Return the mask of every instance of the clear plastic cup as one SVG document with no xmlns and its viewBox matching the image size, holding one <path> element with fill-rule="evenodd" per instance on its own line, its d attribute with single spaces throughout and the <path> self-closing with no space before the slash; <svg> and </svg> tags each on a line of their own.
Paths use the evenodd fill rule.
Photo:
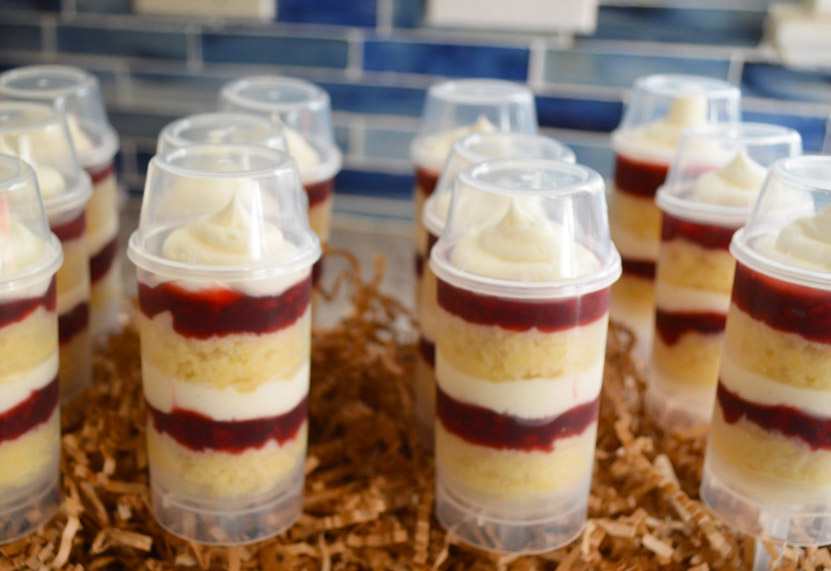
<svg viewBox="0 0 831 571">
<path fill-rule="evenodd" d="M 51 229 L 61 242 L 64 261 L 57 273 L 57 310 L 59 318 L 60 358 L 60 391 L 62 402 L 68 402 L 80 393 L 91 382 L 90 281 L 90 276 L 86 229 L 87 202 L 92 192 L 89 176 L 81 169 L 74 152 L 63 114 L 50 107 L 29 102 L 3 101 L 0 105 L 0 153 L 14 155 L 28 162 L 35 173 Z"/>
<path fill-rule="evenodd" d="M 645 361 L 649 358 L 654 316 L 654 286 L 655 266 L 660 240 L 661 213 L 653 201 L 656 191 L 664 182 L 682 131 L 687 128 L 707 123 L 740 122 L 740 91 L 724 81 L 703 77 L 680 75 L 653 75 L 639 78 L 635 83 L 620 126 L 612 133 L 612 144 L 616 160 L 610 204 L 610 221 L 613 239 L 622 256 L 623 275 L 613 288 L 611 317 L 627 325 L 636 335 L 635 356 Z"/>
<path fill-rule="evenodd" d="M 831 115 L 826 122 L 826 132 L 823 143 L 821 153 L 827 155 L 831 155 Z"/>
<path fill-rule="evenodd" d="M 757 123 L 728 123 L 701 126 L 684 131 L 666 183 L 657 191 L 656 202 L 662 213 L 662 237 L 656 267 L 656 308 L 655 329 L 646 402 L 647 412 L 666 430 L 677 431 L 709 423 L 717 384 L 726 316 L 729 308 L 735 261 L 729 250 L 731 236 L 745 223 L 771 164 L 780 159 L 801 154 L 801 137 L 795 130 L 780 126 Z"/>
<path fill-rule="evenodd" d="M 441 235 L 449 207 L 452 190 L 457 176 L 463 169 L 491 159 L 508 158 L 559 160 L 575 163 L 575 155 L 569 147 L 560 142 L 545 136 L 502 132 L 489 133 L 475 133 L 456 140 L 435 190 L 425 204 L 421 224 L 417 229 L 417 250 L 429 257 L 429 251 Z M 418 263 L 416 268 L 417 314 L 419 325 L 419 357 L 415 370 L 415 398 L 416 422 L 424 443 L 432 447 L 435 401 L 435 325 L 439 309 L 436 300 L 436 278 L 428 264 Z M 488 209 L 491 203 L 471 206 Z"/>
<path fill-rule="evenodd" d="M 287 147 L 282 125 L 254 115 L 241 113 L 214 112 L 194 115 L 179 119 L 165 126 L 160 133 L 157 145 L 157 153 L 161 154 L 193 144 L 226 144 L 231 143 L 254 144 L 285 152 Z"/>
<path fill-rule="evenodd" d="M 60 422 L 58 375 L 58 320 L 56 310 L 55 274 L 62 261 L 61 246 L 56 237 L 50 233 L 33 171 L 23 160 L 0 153 L 0 467 L 0 545 L 32 532 L 51 518 L 59 505 Z"/>
<path fill-rule="evenodd" d="M 232 545 L 262 540 L 286 529 L 301 515 L 307 433 L 307 410 L 311 331 L 310 327 L 311 267 L 320 255 L 319 240 L 308 226 L 304 196 L 295 163 L 287 155 L 261 146 L 237 144 L 191 145 L 151 159 L 138 229 L 130 238 L 128 254 L 137 267 L 143 383 L 148 412 L 147 429 L 153 513 L 163 527 L 179 536 L 202 543 Z M 192 187 L 204 182 L 206 200 L 193 200 Z"/>
<path fill-rule="evenodd" d="M 831 264 L 831 156 L 804 156 L 784 159 L 773 164 L 747 224 L 734 235 L 730 248 L 737 261 L 715 404 L 705 458 L 703 478 L 700 492 L 702 500 L 729 524 L 747 533 L 794 545 L 823 545 L 831 543 L 831 440 Z"/>
<path fill-rule="evenodd" d="M 530 553 L 550 550 L 576 539 L 585 523 L 594 453 L 608 317 L 610 287 L 620 274 L 620 259 L 610 240 L 603 182 L 599 175 L 587 168 L 558 161 L 505 159 L 485 162 L 462 171 L 458 176 L 445 229 L 431 252 L 431 266 L 437 278 L 436 403 L 435 437 L 437 517 L 444 527 L 465 542 L 489 551 Z M 480 217 L 469 204 L 493 203 L 494 207 Z"/>
<path fill-rule="evenodd" d="M 222 110 L 256 114 L 277 122 L 283 126 L 289 153 L 297 161 L 303 185 L 308 195 L 308 211 L 310 225 L 324 244 L 328 243 L 331 229 L 331 218 L 334 195 L 334 179 L 342 165 L 342 155 L 335 142 L 331 116 L 330 96 L 318 86 L 300 79 L 276 76 L 255 76 L 234 81 L 225 85 L 220 92 L 220 102 Z M 314 269 L 315 279 L 319 278 L 322 268 L 320 261 Z"/>
<path fill-rule="evenodd" d="M 122 290 L 120 265 L 117 242 L 119 227 L 118 194 L 113 160 L 120 144 L 117 134 L 109 122 L 97 78 L 80 68 L 57 65 L 39 65 L 17 68 L 0 74 L 0 99 L 21 100 L 51 104 L 65 113 L 71 137 L 81 164 L 92 180 L 94 192 L 88 203 L 87 220 L 87 235 L 91 283 L 91 326 L 93 335 L 111 333 L 120 328 L 119 312 Z"/>
</svg>

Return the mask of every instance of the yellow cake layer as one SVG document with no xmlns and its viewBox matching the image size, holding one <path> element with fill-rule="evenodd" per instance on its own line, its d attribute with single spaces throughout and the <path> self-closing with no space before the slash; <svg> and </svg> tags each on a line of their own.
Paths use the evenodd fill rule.
<svg viewBox="0 0 831 571">
<path fill-rule="evenodd" d="M 60 456 L 60 432 L 59 411 L 57 406 L 49 420 L 13 440 L 0 442 L 0 496 L 4 488 L 14 488 L 26 486 L 34 481 L 43 479 L 47 477 L 48 471 L 57 473 Z"/>
<path fill-rule="evenodd" d="M 667 242 L 662 242 L 659 253 L 659 259 L 656 270 L 656 281 L 667 283 L 675 286 L 729 295 L 731 292 L 735 268 L 735 261 L 729 251 L 705 248 L 695 243 L 682 239 L 677 239 Z"/>
<path fill-rule="evenodd" d="M 304 422 L 295 439 L 280 446 L 272 439 L 259 449 L 251 448 L 237 454 L 209 450 L 197 452 L 183 446 L 168 435 L 157 432 L 149 420 L 147 430 L 148 453 L 153 479 L 158 478 L 169 491 L 181 494 L 222 498 L 263 494 L 279 487 L 281 478 L 293 473 L 299 464 L 305 461 L 307 426 Z"/>
<path fill-rule="evenodd" d="M 660 240 L 661 224 L 661 210 L 655 205 L 653 197 L 642 197 L 623 192 L 613 186 L 610 201 L 609 211 L 611 235 L 614 242 L 620 233 L 625 233 L 635 238 L 656 243 Z"/>
<path fill-rule="evenodd" d="M 716 454 L 723 469 L 731 472 L 730 478 L 734 481 L 746 483 L 746 487 L 767 487 L 770 493 L 781 493 L 783 497 L 797 493 L 811 493 L 810 488 L 819 488 L 831 493 L 831 450 L 813 450 L 800 439 L 787 437 L 778 432 L 765 430 L 756 424 L 748 421 L 743 417 L 734 424 L 728 424 L 724 419 L 720 405 L 716 402 L 709 438 L 710 453 Z"/>
<path fill-rule="evenodd" d="M 574 327 L 551 333 L 541 332 L 535 328 L 522 332 L 512 331 L 493 325 L 479 325 L 468 322 L 439 308 L 436 336 L 437 351 L 457 370 L 478 379 L 497 382 L 539 378 L 550 379 L 586 371 L 602 360 L 605 349 L 608 315 L 584 326 Z"/>
<path fill-rule="evenodd" d="M 107 242 L 118 233 L 118 206 L 117 187 L 114 173 L 95 184 L 93 193 L 87 203 L 86 221 L 87 225 L 87 236 L 91 244 L 103 244 Z"/>
<path fill-rule="evenodd" d="M 417 292 L 419 301 L 417 305 L 419 323 L 422 334 L 428 340 L 435 341 L 437 325 L 440 309 L 437 298 L 437 285 L 438 281 L 435 275 L 430 268 L 426 260 Z"/>
<path fill-rule="evenodd" d="M 436 386 L 435 373 L 431 366 L 419 355 L 416 359 L 414 371 L 415 403 L 415 416 L 418 427 L 425 432 L 431 432 L 435 418 L 436 394 Z"/>
<path fill-rule="evenodd" d="M 831 390 L 831 345 L 813 342 L 797 334 L 779 331 L 758 320 L 754 319 L 732 303 L 728 315 L 725 336 L 725 354 L 729 354 L 732 362 L 743 368 L 768 378 L 772 381 L 797 387 L 819 390 Z"/>
<path fill-rule="evenodd" d="M 233 387 L 242 392 L 254 390 L 262 384 L 274 379 L 277 374 L 284 372 L 283 378 L 292 378 L 294 372 L 310 358 L 310 312 L 308 308 L 301 318 L 292 325 L 273 333 L 259 334 L 247 333 L 233 334 L 201 340 L 182 336 L 173 330 L 170 312 L 161 312 L 152 321 L 140 313 L 138 317 L 140 330 L 142 359 L 150 362 L 163 373 L 180 381 L 212 386 L 218 389 Z"/>
<path fill-rule="evenodd" d="M 423 224 L 420 223 L 415 226 L 415 251 L 424 257 L 426 264 L 428 257 L 427 252 L 429 241 L 429 232 Z"/>
<path fill-rule="evenodd" d="M 417 252 L 425 253 L 419 250 L 420 245 L 426 245 L 426 242 L 420 241 L 419 238 L 420 234 L 425 231 L 422 221 L 422 214 L 424 205 L 429 197 L 423 190 L 420 185 L 416 184 L 414 188 L 414 206 L 415 210 L 414 215 L 414 219 L 415 223 L 414 228 L 414 233 L 415 247 Z"/>
<path fill-rule="evenodd" d="M 77 395 L 91 383 L 92 370 L 91 366 L 92 358 L 92 350 L 90 330 L 88 326 L 66 341 L 60 343 L 59 376 L 60 393 L 62 401 L 66 402 Z"/>
<path fill-rule="evenodd" d="M 438 420 L 435 425 L 436 463 L 443 474 L 467 487 L 472 488 L 494 499 L 518 499 L 522 496 L 566 491 L 580 483 L 584 479 L 590 477 L 595 447 L 596 422 L 579 436 L 556 440 L 552 452 L 535 451 L 531 452 L 493 448 L 471 444 L 448 432 Z"/>
<path fill-rule="evenodd" d="M 652 367 L 654 372 L 665 381 L 684 386 L 699 387 L 712 387 L 714 393 L 717 384 L 722 351 L 723 333 L 707 334 L 695 331 L 690 331 L 681 335 L 676 343 L 672 345 L 667 345 L 659 334 L 654 335 L 652 358 Z"/>
<path fill-rule="evenodd" d="M 310 207 L 308 212 L 309 224 L 311 228 L 319 238 L 322 244 L 328 243 L 330 235 L 331 225 L 331 217 L 334 198 L 332 194 L 328 198 Z"/>
<path fill-rule="evenodd" d="M 120 299 L 121 294 L 120 287 L 121 283 L 120 276 L 120 264 L 117 257 L 108 271 L 98 280 L 91 285 L 90 294 L 90 306 L 93 311 L 109 305 L 113 302 Z"/>
<path fill-rule="evenodd" d="M 79 285 L 84 283 L 89 284 L 89 259 L 85 237 L 79 239 L 62 242 L 62 247 L 64 256 L 64 260 L 56 275 L 56 284 L 58 297 L 79 287 Z"/>
<path fill-rule="evenodd" d="M 55 312 L 50 312 L 41 306 L 31 313 L 24 319 L 0 328 L 0 383 L 10 376 L 22 374 L 31 369 L 40 365 L 58 350 L 58 337 L 57 316 Z"/>
</svg>

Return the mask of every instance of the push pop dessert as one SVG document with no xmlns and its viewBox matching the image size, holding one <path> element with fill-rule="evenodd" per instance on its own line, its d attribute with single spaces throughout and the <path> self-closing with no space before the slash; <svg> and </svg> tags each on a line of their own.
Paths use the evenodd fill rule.
<svg viewBox="0 0 831 571">
<path fill-rule="evenodd" d="M 271 76 L 255 76 L 234 81 L 224 86 L 220 94 L 221 108 L 225 111 L 240 112 L 260 115 L 279 124 L 282 128 L 289 153 L 298 165 L 302 182 L 308 196 L 308 217 L 310 225 L 324 245 L 328 243 L 334 197 L 334 179 L 342 166 L 342 155 L 335 142 L 332 124 L 330 98 L 324 90 L 314 84 L 295 78 Z M 314 267 L 314 279 L 318 280 L 322 270 L 321 261 Z"/>
<path fill-rule="evenodd" d="M 544 552 L 575 539 L 585 523 L 591 477 L 608 318 L 610 287 L 620 273 L 620 259 L 610 241 L 603 184 L 598 174 L 586 168 L 557 161 L 506 159 L 485 162 L 462 171 L 457 177 L 446 225 L 431 253 L 431 266 L 437 278 L 436 411 L 435 435 L 437 514 L 440 522 L 465 542 L 487 550 L 518 553 Z M 493 203 L 488 216 L 470 216 L 469 204 Z"/>
<path fill-rule="evenodd" d="M 86 238 L 86 204 L 92 192 L 90 180 L 77 162 L 63 115 L 52 108 L 38 104 L 12 101 L 0 103 L 0 153 L 17 156 L 32 166 L 36 176 L 51 230 L 60 240 L 64 261 L 57 273 L 56 281 L 58 322 L 60 346 L 60 392 L 62 401 L 67 402 L 79 394 L 91 381 L 90 284 L 88 252 Z"/>
<path fill-rule="evenodd" d="M 435 191 L 426 202 L 421 218 L 423 224 L 417 228 L 417 250 L 428 254 L 441 235 L 449 208 L 452 190 L 458 173 L 463 169 L 490 159 L 509 158 L 560 160 L 571 163 L 575 162 L 574 152 L 564 144 L 544 136 L 501 132 L 471 134 L 454 142 L 445 167 Z M 419 327 L 419 355 L 415 369 L 415 410 L 418 429 L 424 443 L 432 447 L 435 412 L 435 352 L 436 322 L 439 309 L 437 302 L 437 282 L 430 265 L 418 265 L 418 290 L 420 297 L 417 304 Z M 489 201 L 468 206 L 482 212 L 478 215 L 490 216 L 490 209 L 503 205 L 506 199 L 494 196 L 482 196 Z"/>
<path fill-rule="evenodd" d="M 610 221 L 613 240 L 622 257 L 623 275 L 612 289 L 611 316 L 633 330 L 637 337 L 636 354 L 644 360 L 649 356 L 653 328 L 655 263 L 660 243 L 661 214 L 654 202 L 655 192 L 664 182 L 683 129 L 710 122 L 740 121 L 740 94 L 738 89 L 722 81 L 702 77 L 678 75 L 655 75 L 638 79 L 620 125 L 611 136 L 616 159 L 610 207 Z"/>
<path fill-rule="evenodd" d="M 801 153 L 801 139 L 796 131 L 784 127 L 754 123 L 729 123 L 697 127 L 685 131 L 667 181 L 658 191 L 656 201 L 662 213 L 662 237 L 657 263 L 655 331 L 646 406 L 648 413 L 666 430 L 675 431 L 709 423 L 718 379 L 725 321 L 729 306 L 735 262 L 729 251 L 731 236 L 746 221 L 767 173 L 767 167 L 777 160 Z"/>
<path fill-rule="evenodd" d="M 831 540 L 831 327 L 831 157 L 807 156 L 780 160 L 773 165 L 747 225 L 733 236 L 730 248 L 737 261 L 710 435 L 708 440 L 701 491 L 702 500 L 729 523 L 742 531 L 797 545 L 825 545 Z"/>
<path fill-rule="evenodd" d="M 0 153 L 0 544 L 13 540 L 34 530 L 52 517 L 59 505 L 60 422 L 58 376 L 58 320 L 56 310 L 55 274 L 62 261 L 60 242 L 49 231 L 33 171 L 23 160 Z"/>
<path fill-rule="evenodd" d="M 294 161 L 286 155 L 261 146 L 232 144 L 193 145 L 154 157 L 150 165 L 139 227 L 129 241 L 129 256 L 137 265 L 143 384 L 148 414 L 147 433 L 154 515 L 168 531 L 194 541 L 218 544 L 246 543 L 274 535 L 291 525 L 302 510 L 303 466 L 305 460 L 310 349 L 311 266 L 321 253 L 318 239 L 308 227 L 303 191 Z M 234 190 L 218 209 L 214 198 L 190 203 L 175 196 L 202 182 L 210 195 L 217 179 L 225 179 Z"/>
<path fill-rule="evenodd" d="M 118 197 L 114 166 L 114 159 L 119 147 L 118 136 L 108 120 L 97 78 L 78 68 L 55 65 L 20 67 L 0 74 L 0 99 L 26 100 L 53 104 L 57 109 L 65 114 L 73 144 L 81 165 L 92 180 L 93 193 L 87 205 L 86 236 L 89 253 L 89 269 L 91 285 L 90 304 L 91 331 L 94 335 L 111 333 L 119 328 L 119 309 L 122 285 L 117 242 L 119 227 Z"/>
</svg>

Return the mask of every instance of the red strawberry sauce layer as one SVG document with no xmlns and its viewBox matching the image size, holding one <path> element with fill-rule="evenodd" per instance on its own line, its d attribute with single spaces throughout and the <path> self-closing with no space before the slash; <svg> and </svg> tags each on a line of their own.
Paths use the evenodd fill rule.
<svg viewBox="0 0 831 571">
<path fill-rule="evenodd" d="M 415 266 L 416 276 L 420 278 L 423 274 L 424 265 L 429 262 L 430 252 L 438 240 L 438 237 L 428 231 L 427 236 L 428 240 L 426 252 L 426 257 L 417 252 L 415 255 Z"/>
<path fill-rule="evenodd" d="M 88 302 L 81 302 L 70 310 L 64 313 L 59 315 L 58 322 L 59 339 L 61 343 L 71 340 L 73 337 L 88 327 L 90 314 L 90 307 Z"/>
<path fill-rule="evenodd" d="M 93 284 L 102 279 L 112 267 L 117 254 L 117 243 L 118 239 L 115 235 L 113 239 L 106 243 L 99 252 L 90 257 L 90 279 Z"/>
<path fill-rule="evenodd" d="M 556 440 L 580 435 L 598 419 L 599 396 L 593 401 L 576 406 L 555 417 L 531 420 L 500 414 L 486 408 L 461 402 L 448 395 L 437 386 L 436 393 L 437 397 L 436 408 L 437 416 L 447 431 L 472 444 L 499 449 L 551 452 L 554 448 Z"/>
<path fill-rule="evenodd" d="M 662 220 L 661 241 L 666 242 L 681 238 L 708 249 L 728 250 L 733 235 L 738 228 L 706 224 L 678 218 L 663 211 Z"/>
<path fill-rule="evenodd" d="M 435 361 L 436 347 L 434 343 L 422 336 L 419 336 L 418 347 L 419 353 L 424 362 L 428 364 L 431 368 L 435 368 Z"/>
<path fill-rule="evenodd" d="M 0 444 L 17 438 L 43 423 L 49 420 L 58 405 L 59 399 L 59 385 L 57 375 L 50 383 L 41 388 L 31 392 L 30 396 L 12 408 L 0 414 Z"/>
<path fill-rule="evenodd" d="M 172 316 L 174 330 L 182 336 L 201 339 L 238 333 L 271 333 L 292 325 L 305 313 L 311 298 L 311 275 L 277 295 L 253 297 L 239 292 L 218 287 L 193 291 L 180 287 L 174 282 L 168 282 L 152 287 L 143 283 L 138 284 L 139 308 L 145 316 L 151 319 L 161 312 L 169 311 Z"/>
<path fill-rule="evenodd" d="M 149 418 L 156 431 L 167 434 L 183 446 L 194 451 L 212 450 L 235 454 L 240 453 L 249 448 L 260 448 L 270 440 L 275 440 L 280 446 L 294 439 L 307 419 L 307 397 L 304 397 L 294 408 L 287 412 L 276 416 L 234 421 L 216 421 L 205 415 L 194 411 L 174 407 L 170 413 L 161 412 L 146 402 Z"/>
<path fill-rule="evenodd" d="M 787 437 L 800 439 L 813 449 L 831 450 L 831 417 L 817 417 L 806 413 L 794 407 L 785 405 L 764 405 L 748 401 L 725 387 L 720 380 L 717 391 L 717 400 L 719 404 L 725 421 L 729 424 L 734 424 L 744 417 L 749 421 L 766 430 L 778 432 Z"/>
<path fill-rule="evenodd" d="M 439 278 L 438 283 L 438 304 L 446 311 L 463 319 L 468 322 L 480 325 L 496 325 L 508 330 L 523 331 L 535 328 L 543 332 L 555 332 L 591 323 L 603 317 L 608 312 L 611 289 L 607 288 L 576 297 L 552 300 L 524 300 L 503 298 L 479 294 L 453 286 Z"/>
<path fill-rule="evenodd" d="M 811 341 L 820 343 L 831 344 L 831 291 L 824 290 L 792 284 L 757 272 L 737 262 L 733 288 L 732 301 L 743 311 L 758 320 L 779 331 L 798 334 Z"/>
<path fill-rule="evenodd" d="M 110 176 L 114 175 L 114 163 L 111 161 L 100 167 L 85 169 L 90 178 L 94 186 L 100 183 Z"/>
<path fill-rule="evenodd" d="M 669 166 L 633 159 L 620 155 L 616 155 L 615 172 L 614 178 L 617 189 L 626 193 L 648 198 L 654 197 L 657 190 L 664 182 L 668 172 Z"/>
<path fill-rule="evenodd" d="M 332 178 L 320 182 L 304 185 L 305 190 L 308 196 L 308 206 L 310 209 L 316 205 L 325 201 L 334 193 L 334 179 Z"/>
<path fill-rule="evenodd" d="M 656 269 L 656 264 L 654 261 L 636 260 L 622 257 L 622 274 L 643 278 L 654 281 Z"/>
<path fill-rule="evenodd" d="M 56 282 L 54 277 L 53 277 L 46 291 L 42 296 L 29 298 L 25 298 L 7 302 L 0 303 L 0 328 L 13 324 L 22 320 L 42 306 L 46 311 L 53 312 L 56 310 Z"/>
<path fill-rule="evenodd" d="M 429 197 L 434 191 L 439 177 L 439 173 L 417 166 L 415 174 L 415 185 L 419 192 L 425 197 Z M 417 213 L 417 216 L 420 217 L 421 213 Z"/>
<path fill-rule="evenodd" d="M 57 224 L 50 223 L 50 229 L 62 243 L 68 241 L 80 238 L 85 234 L 86 228 L 86 211 L 84 208 L 80 214 L 73 219 Z"/>
<path fill-rule="evenodd" d="M 671 312 L 658 309 L 656 313 L 656 330 L 667 345 L 673 345 L 678 342 L 681 336 L 689 332 L 697 332 L 705 334 L 714 334 L 721 333 L 725 330 L 726 314 L 714 312 Z"/>
</svg>

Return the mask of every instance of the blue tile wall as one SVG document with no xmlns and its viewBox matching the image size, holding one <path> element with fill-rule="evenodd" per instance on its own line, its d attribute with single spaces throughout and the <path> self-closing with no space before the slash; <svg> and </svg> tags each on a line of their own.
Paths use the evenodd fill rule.
<svg viewBox="0 0 831 571">
<path fill-rule="evenodd" d="M 335 126 L 334 131 L 335 143 L 344 154 L 348 154 L 350 151 L 350 130 L 346 127 L 341 127 Z"/>
<path fill-rule="evenodd" d="M 113 56 L 125 56 L 145 58 L 174 59 L 185 59 L 187 55 L 186 37 L 185 32 L 97 28 L 84 26 L 60 25 L 57 30 L 57 46 L 59 51 L 93 54 L 105 54 Z"/>
<path fill-rule="evenodd" d="M 343 193 L 368 196 L 381 196 L 386 198 L 411 199 L 413 190 L 413 177 L 410 173 L 406 175 L 358 170 L 349 168 L 345 168 L 336 176 L 335 187 L 338 193 Z"/>
<path fill-rule="evenodd" d="M 486 77 L 522 81 L 527 80 L 530 52 L 528 48 L 465 45 L 442 43 L 421 43 L 370 39 L 365 42 L 363 64 L 365 69 L 375 71 L 387 71 L 461 77 Z"/>
<path fill-rule="evenodd" d="M 0 50 L 5 49 L 39 50 L 42 46 L 41 34 L 40 27 L 35 25 L 15 24 L 4 24 L 0 23 Z"/>
<path fill-rule="evenodd" d="M 130 0 L 75 0 L 75 5 L 78 12 L 122 14 L 127 14 L 131 12 L 131 4 Z"/>
<path fill-rule="evenodd" d="M 570 142 L 566 139 L 562 139 L 571 147 L 575 154 L 578 163 L 585 165 L 593 169 L 606 179 L 611 178 L 613 174 L 614 154 L 610 146 L 601 147 L 599 146 L 591 146 Z"/>
<path fill-rule="evenodd" d="M 364 152 L 366 156 L 373 158 L 406 159 L 410 156 L 410 145 L 416 132 L 381 129 L 367 129 L 364 136 Z"/>
<path fill-rule="evenodd" d="M 115 129 L 120 133 L 127 134 L 133 137 L 141 137 L 149 139 L 156 139 L 159 133 L 163 127 L 179 117 L 170 114 L 127 111 L 111 108 L 109 111 L 109 118 Z"/>
<path fill-rule="evenodd" d="M 745 109 L 743 112 L 743 120 L 747 121 L 758 122 L 771 123 L 793 128 L 801 134 L 803 142 L 803 148 L 806 153 L 816 153 L 821 150 L 826 128 L 826 117 L 816 117 L 749 110 Z"/>
<path fill-rule="evenodd" d="M 344 40 L 300 37 L 241 35 L 230 33 L 205 33 L 202 37 L 202 49 L 203 57 L 206 62 L 239 63 L 251 63 L 277 65 L 311 66 L 327 68 L 345 68 L 348 62 L 348 43 Z"/>
<path fill-rule="evenodd" d="M 792 69 L 773 64 L 754 62 L 746 62 L 743 67 L 741 87 L 743 94 L 747 96 L 802 101 L 811 101 L 823 103 L 831 103 L 831 72 L 811 71 Z"/>
<path fill-rule="evenodd" d="M 277 19 L 284 22 L 303 23 L 330 24 L 371 27 L 376 25 L 377 15 L 377 1 L 347 2 L 343 0 L 279 0 L 277 4 Z"/>
<path fill-rule="evenodd" d="M 318 81 L 317 83 L 330 94 L 333 110 L 372 114 L 387 114 L 411 116 L 418 117 L 421 113 L 426 90 L 418 88 L 337 83 Z"/>
<path fill-rule="evenodd" d="M 392 0 L 393 4 L 393 26 L 400 28 L 414 28 L 420 25 L 424 9 L 424 2 L 421 0 Z"/>
<path fill-rule="evenodd" d="M 31 11 L 58 11 L 61 9 L 60 0 L 0 0 L 0 11 L 8 9 Z"/>
<path fill-rule="evenodd" d="M 536 98 L 538 121 L 541 127 L 549 127 L 590 131 L 610 132 L 619 125 L 624 105 L 619 101 L 605 101 L 587 98 L 575 98 L 544 96 L 540 96 Z"/>
</svg>

